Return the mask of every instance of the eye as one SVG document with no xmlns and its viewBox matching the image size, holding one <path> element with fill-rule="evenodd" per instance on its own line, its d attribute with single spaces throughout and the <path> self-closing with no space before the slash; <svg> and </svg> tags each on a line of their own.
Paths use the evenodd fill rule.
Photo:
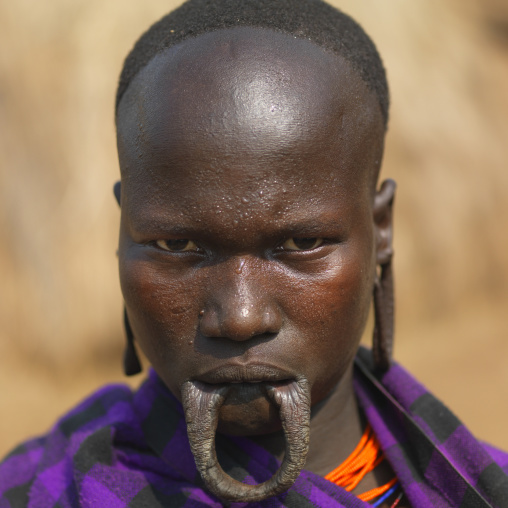
<svg viewBox="0 0 508 508">
<path fill-rule="evenodd" d="M 170 252 L 200 252 L 201 250 L 192 240 L 186 239 L 174 239 L 170 240 L 159 240 L 154 243 L 161 249 Z"/>
<path fill-rule="evenodd" d="M 281 249 L 287 251 L 303 251 L 312 250 L 317 248 L 323 244 L 324 240 L 323 238 L 312 238 L 296 237 L 288 239 L 281 245 Z"/>
</svg>

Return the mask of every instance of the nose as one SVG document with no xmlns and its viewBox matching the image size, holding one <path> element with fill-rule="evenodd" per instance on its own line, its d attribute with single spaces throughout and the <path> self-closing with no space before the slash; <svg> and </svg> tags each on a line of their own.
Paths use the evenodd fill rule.
<svg viewBox="0 0 508 508">
<path fill-rule="evenodd" d="M 236 341 L 245 341 L 257 336 L 276 333 L 280 330 L 282 322 L 281 313 L 270 290 L 270 284 L 268 284 L 266 271 L 259 266 L 260 261 L 250 260 L 244 258 L 225 262 L 214 267 L 221 273 L 216 273 L 212 278 L 213 288 L 207 303 L 201 314 L 199 328 L 201 333 L 206 337 L 226 338 Z"/>
</svg>

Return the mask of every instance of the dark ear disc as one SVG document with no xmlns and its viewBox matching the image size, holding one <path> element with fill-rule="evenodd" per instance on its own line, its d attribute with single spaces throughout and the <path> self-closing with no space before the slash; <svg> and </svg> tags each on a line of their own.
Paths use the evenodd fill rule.
<svg viewBox="0 0 508 508">
<path fill-rule="evenodd" d="M 123 362 L 123 369 L 126 376 L 132 376 L 137 374 L 142 371 L 142 367 L 134 345 L 134 338 L 133 334 L 128 318 L 127 313 L 124 307 L 124 325 L 126 337 L 126 347 L 124 351 Z"/>
</svg>

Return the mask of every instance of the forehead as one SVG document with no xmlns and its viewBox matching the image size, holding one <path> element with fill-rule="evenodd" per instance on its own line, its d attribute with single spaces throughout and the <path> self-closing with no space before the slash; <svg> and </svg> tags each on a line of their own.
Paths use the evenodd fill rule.
<svg viewBox="0 0 508 508">
<path fill-rule="evenodd" d="M 364 184 L 378 170 L 382 153 L 384 130 L 381 113 L 376 97 L 344 59 L 308 41 L 265 29 L 241 27 L 213 32 L 188 40 L 157 55 L 133 81 L 120 103 L 117 122 L 119 155 L 124 183 L 145 180 L 146 186 L 132 185 L 137 191 L 165 189 L 169 183 L 184 183 L 188 191 L 203 191 L 203 185 L 222 185 L 227 192 L 232 192 L 243 183 L 251 182 L 254 187 L 262 181 L 282 179 L 290 183 L 320 182 L 328 188 L 333 179 L 339 188 L 346 180 Z"/>
</svg>

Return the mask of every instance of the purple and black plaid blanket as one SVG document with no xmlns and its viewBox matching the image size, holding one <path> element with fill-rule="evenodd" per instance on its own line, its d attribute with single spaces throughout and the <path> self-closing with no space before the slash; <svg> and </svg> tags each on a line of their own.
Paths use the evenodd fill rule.
<svg viewBox="0 0 508 508">
<path fill-rule="evenodd" d="M 190 450 L 181 406 L 152 370 L 149 377 L 135 394 L 123 385 L 107 386 L 95 393 L 59 421 L 48 435 L 23 443 L 0 463 L 0 508 L 28 507 L 35 508 L 99 507 L 103 508 L 202 507 L 223 505 L 204 490 Z M 371 373 L 369 352 L 361 350 L 356 360 L 355 387 L 358 399 L 413 508 L 455 507 L 459 508 L 508 507 L 508 455 L 476 440 L 452 413 L 399 366 L 395 365 L 379 380 Z M 292 507 L 365 508 L 370 506 L 339 487 L 308 471 L 303 471 L 294 485 L 286 494 L 249 506 L 270 507 Z M 268 479 L 279 466 L 278 461 L 247 438 L 217 436 L 217 450 L 220 461 L 226 471 L 239 481 L 259 483 Z M 248 504 L 234 503 L 234 507 L 239 508 Z"/>
</svg>

